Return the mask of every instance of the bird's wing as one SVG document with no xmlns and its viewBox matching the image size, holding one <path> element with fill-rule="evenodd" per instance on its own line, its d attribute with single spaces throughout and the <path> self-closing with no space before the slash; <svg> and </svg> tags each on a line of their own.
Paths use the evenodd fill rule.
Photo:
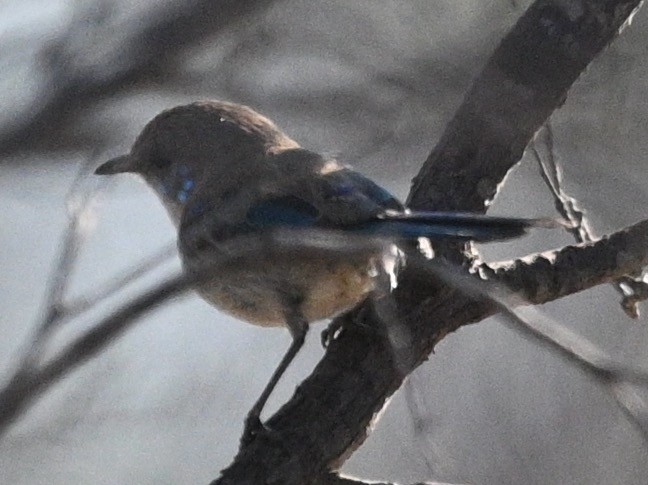
<svg viewBox="0 0 648 485">
<path fill-rule="evenodd" d="M 261 199 L 249 208 L 245 223 L 257 228 L 287 227 L 296 228 L 308 228 L 316 226 L 320 217 L 319 212 L 316 207 L 302 199 L 291 195 L 286 195 L 282 196 L 274 196 Z"/>
<path fill-rule="evenodd" d="M 461 240 L 488 241 L 511 239 L 522 235 L 533 227 L 557 227 L 559 220 L 495 217 L 464 213 L 406 211 L 398 200 L 382 187 L 355 171 L 346 168 L 307 178 L 293 190 L 285 190 L 277 194 L 268 194 L 249 205 L 243 218 L 231 223 L 218 222 L 216 216 L 202 213 L 202 219 L 207 221 L 197 233 L 214 246 L 235 236 L 248 234 L 260 229 L 285 228 L 342 229 L 353 232 L 391 238 L 412 239 L 423 237 L 434 239 L 452 238 Z M 190 234 L 189 229 L 183 231 L 181 226 L 181 233 Z M 185 223 L 192 219 L 187 217 Z"/>
<path fill-rule="evenodd" d="M 308 179 L 303 185 L 310 188 L 295 195 L 269 198 L 261 201 L 249 211 L 248 220 L 253 226 L 266 228 L 275 226 L 296 227 L 335 228 L 368 235 L 400 239 L 415 239 L 421 237 L 436 239 L 452 238 L 459 240 L 471 240 L 483 242 L 511 239 L 524 235 L 529 229 L 536 227 L 553 228 L 564 224 L 552 219 L 532 219 L 488 216 L 480 214 L 449 212 L 406 211 L 400 202 L 387 191 L 369 179 L 350 169 L 346 168 Z"/>
<path fill-rule="evenodd" d="M 359 224 L 375 219 L 388 209 L 401 210 L 402 204 L 388 192 L 367 178 L 352 170 L 344 168 L 336 171 L 307 178 L 300 183 L 293 185 L 293 189 L 279 195 L 271 194 L 255 202 L 250 208 L 247 214 L 247 222 L 255 227 L 269 228 L 279 226 L 301 228 L 305 227 L 350 229 Z"/>
</svg>

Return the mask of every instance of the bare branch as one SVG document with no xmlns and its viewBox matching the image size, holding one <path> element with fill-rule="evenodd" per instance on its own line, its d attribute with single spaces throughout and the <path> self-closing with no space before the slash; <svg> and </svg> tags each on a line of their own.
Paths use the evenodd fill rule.
<svg viewBox="0 0 648 485">
<path fill-rule="evenodd" d="M 648 263 L 648 219 L 597 241 L 573 246 L 569 246 L 553 251 L 531 255 L 514 261 L 478 265 L 478 270 L 483 278 L 495 281 L 509 289 L 517 299 L 517 303 L 528 304 L 541 304 L 602 284 L 613 282 L 624 275 L 640 272 Z"/>
<path fill-rule="evenodd" d="M 108 286 L 105 292 L 96 294 L 94 299 L 72 307 L 66 304 L 65 295 L 69 282 L 93 207 L 93 202 L 100 192 L 96 190 L 86 190 L 83 186 L 87 181 L 87 174 L 94 161 L 93 155 L 81 166 L 66 196 L 66 203 L 68 214 L 68 224 L 64 232 L 60 253 L 52 271 L 46 294 L 42 319 L 37 323 L 34 335 L 27 346 L 7 384 L 0 391 L 0 436 L 25 409 L 36 400 L 39 395 L 62 377 L 102 349 L 129 325 L 139 315 L 170 296 L 188 287 L 187 276 L 176 277 L 181 282 L 166 282 L 129 303 L 121 310 L 106 318 L 80 337 L 47 363 L 41 364 L 42 352 L 58 325 L 88 309 L 103 298 L 120 289 L 143 272 L 158 263 L 159 255 L 123 278 Z M 106 183 L 100 182 L 100 187 Z"/>
<path fill-rule="evenodd" d="M 589 226 L 589 222 L 585 213 L 578 205 L 578 201 L 565 192 L 562 182 L 562 172 L 559 159 L 556 153 L 553 134 L 549 121 L 538 133 L 532 144 L 532 151 L 540 167 L 541 174 L 553 197 L 555 206 L 558 212 L 563 218 L 571 223 L 570 231 L 577 242 L 589 242 L 595 239 Z M 614 281 L 613 286 L 622 296 L 621 304 L 624 311 L 630 318 L 638 318 L 639 314 L 638 303 L 648 299 L 648 284 L 641 280 L 625 275 Z M 540 141 L 547 150 L 540 152 Z"/>
<path fill-rule="evenodd" d="M 435 273 L 441 279 L 469 294 L 487 299 L 492 302 L 511 328 L 525 336 L 530 337 L 579 368 L 610 392 L 624 413 L 640 432 L 648 445 L 648 405 L 631 391 L 630 385 L 636 385 L 648 390 L 648 372 L 626 366 L 610 358 L 603 350 L 558 322 L 552 320 L 532 307 L 524 308 L 524 313 L 529 315 L 529 319 L 509 306 L 522 303 L 510 289 L 492 280 L 484 280 L 472 278 L 446 265 L 429 265 L 427 268 Z"/>
<path fill-rule="evenodd" d="M 0 435 L 5 432 L 15 419 L 45 391 L 61 378 L 89 359 L 98 354 L 108 344 L 130 327 L 136 319 L 159 304 L 169 302 L 171 298 L 187 290 L 195 280 L 185 275 L 177 275 L 171 277 L 127 303 L 101 320 L 90 330 L 71 343 L 49 362 L 38 368 L 32 366 L 19 368 L 9 382 L 0 392 Z"/>
<path fill-rule="evenodd" d="M 124 273 L 113 278 L 103 286 L 96 290 L 91 294 L 83 295 L 78 297 L 74 300 L 66 302 L 64 306 L 64 313 L 60 317 L 69 318 L 73 318 L 88 310 L 122 290 L 131 283 L 142 277 L 157 268 L 177 254 L 176 244 L 172 244 L 162 248 L 144 259 L 139 263 Z"/>
<path fill-rule="evenodd" d="M 66 203 L 68 219 L 68 224 L 64 232 L 59 256 L 48 285 L 46 293 L 44 317 L 37 330 L 37 334 L 34 340 L 36 344 L 58 321 L 63 311 L 64 297 L 74 265 L 79 248 L 83 241 L 84 235 L 84 225 L 89 217 L 92 210 L 92 201 L 98 195 L 98 191 L 83 190 L 82 184 L 86 181 L 89 170 L 93 163 L 95 156 L 88 158 L 80 168 L 66 196 Z"/>
<path fill-rule="evenodd" d="M 614 38 L 628 19 L 641 4 L 640 0 L 580 0 L 565 2 L 554 0 L 536 0 L 502 41 L 465 97 L 460 107 L 414 181 L 407 206 L 418 209 L 484 211 L 497 192 L 498 186 L 512 167 L 520 160 L 527 145 L 552 112 L 563 104 L 568 90 L 588 65 Z"/>
<path fill-rule="evenodd" d="M 556 210 L 571 226 L 568 230 L 577 242 L 588 242 L 594 239 L 585 211 L 579 207 L 578 201 L 563 190 L 562 170 L 555 149 L 553 132 L 548 121 L 545 126 L 539 130 L 530 147 L 540 167 L 540 172 L 543 180 L 551 192 Z M 541 146 L 547 149 L 541 152 Z"/>
<path fill-rule="evenodd" d="M 0 154 L 7 155 L 22 150 L 33 151 L 56 150 L 80 150 L 88 146 L 106 146 L 108 132 L 93 133 L 94 140 L 83 139 L 78 130 L 71 130 L 84 110 L 117 93 L 123 93 L 159 82 L 159 77 L 170 71 L 178 62 L 189 48 L 196 46 L 201 40 L 243 20 L 248 16 L 269 7 L 273 2 L 269 0 L 192 0 L 174 2 L 169 6 L 152 11 L 138 23 L 138 30 L 127 36 L 123 36 L 110 52 L 100 54 L 112 62 L 87 61 L 87 17 L 72 24 L 67 33 L 44 48 L 41 54 L 41 63 L 49 83 L 43 92 L 48 94 L 46 99 L 38 99 L 35 106 L 29 106 L 28 114 L 19 122 L 0 133 Z M 109 18 L 110 11 L 106 9 L 101 16 L 95 16 L 96 29 Z M 98 56 L 94 51 L 89 56 Z"/>
<path fill-rule="evenodd" d="M 68 223 L 64 231 L 61 248 L 47 285 L 44 306 L 41 319 L 36 325 L 35 332 L 21 358 L 16 375 L 26 375 L 31 373 L 38 360 L 43 347 L 52 330 L 65 318 L 64 299 L 79 248 L 85 236 L 84 227 L 91 214 L 93 200 L 98 196 L 98 191 L 84 189 L 83 185 L 86 179 L 87 173 L 94 160 L 94 156 L 90 156 L 81 166 L 66 196 Z"/>
<path fill-rule="evenodd" d="M 426 408 L 426 404 L 421 394 L 422 386 L 416 386 L 416 374 L 411 374 L 402 387 L 408 412 L 412 422 L 414 446 L 422 454 L 429 476 L 434 476 L 435 465 L 434 463 L 438 457 L 437 450 L 439 445 L 434 440 L 435 431 L 432 425 L 431 412 Z"/>
<path fill-rule="evenodd" d="M 577 366 L 612 394 L 617 403 L 628 419 L 640 433 L 645 442 L 648 443 L 648 405 L 636 395 L 630 385 L 638 385 L 648 390 L 648 373 L 625 366 L 613 360 L 604 352 L 582 336 L 575 333 L 563 325 L 550 319 L 531 308 L 531 318 L 525 318 L 500 303 L 500 308 L 510 327 L 526 336 L 531 337 Z"/>
</svg>

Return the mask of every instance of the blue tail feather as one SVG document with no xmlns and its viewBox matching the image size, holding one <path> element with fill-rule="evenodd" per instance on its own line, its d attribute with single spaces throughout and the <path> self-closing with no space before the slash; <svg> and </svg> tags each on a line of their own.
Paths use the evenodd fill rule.
<svg viewBox="0 0 648 485">
<path fill-rule="evenodd" d="M 408 238 L 428 237 L 433 239 L 448 238 L 471 240 L 479 242 L 483 242 L 510 239 L 522 236 L 532 227 L 555 227 L 560 224 L 552 219 L 532 219 L 497 217 L 465 213 L 452 213 L 418 212 L 403 213 L 391 212 L 379 219 L 360 224 L 357 229 L 364 232 L 388 236 Z"/>
</svg>

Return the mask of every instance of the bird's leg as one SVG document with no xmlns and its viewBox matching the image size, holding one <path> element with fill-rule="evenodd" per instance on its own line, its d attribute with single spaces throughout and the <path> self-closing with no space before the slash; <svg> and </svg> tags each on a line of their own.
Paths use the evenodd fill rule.
<svg viewBox="0 0 648 485">
<path fill-rule="evenodd" d="M 299 309 L 299 305 L 292 304 L 287 306 L 286 317 L 286 323 L 293 339 L 291 344 L 281 360 L 263 391 L 247 415 L 242 440 L 243 445 L 250 443 L 259 432 L 263 429 L 263 425 L 260 419 L 260 415 L 268 399 L 282 376 L 300 350 L 304 343 L 308 328 L 308 323 Z"/>
</svg>

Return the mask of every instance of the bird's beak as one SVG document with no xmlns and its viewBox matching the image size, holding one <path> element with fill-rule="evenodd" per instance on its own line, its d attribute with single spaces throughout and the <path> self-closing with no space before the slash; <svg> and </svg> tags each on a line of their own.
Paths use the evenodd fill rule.
<svg viewBox="0 0 648 485">
<path fill-rule="evenodd" d="M 123 155 L 112 159 L 102 164 L 93 172 L 98 175 L 110 175 L 120 173 L 136 171 L 136 165 L 135 161 L 131 155 Z"/>
</svg>

